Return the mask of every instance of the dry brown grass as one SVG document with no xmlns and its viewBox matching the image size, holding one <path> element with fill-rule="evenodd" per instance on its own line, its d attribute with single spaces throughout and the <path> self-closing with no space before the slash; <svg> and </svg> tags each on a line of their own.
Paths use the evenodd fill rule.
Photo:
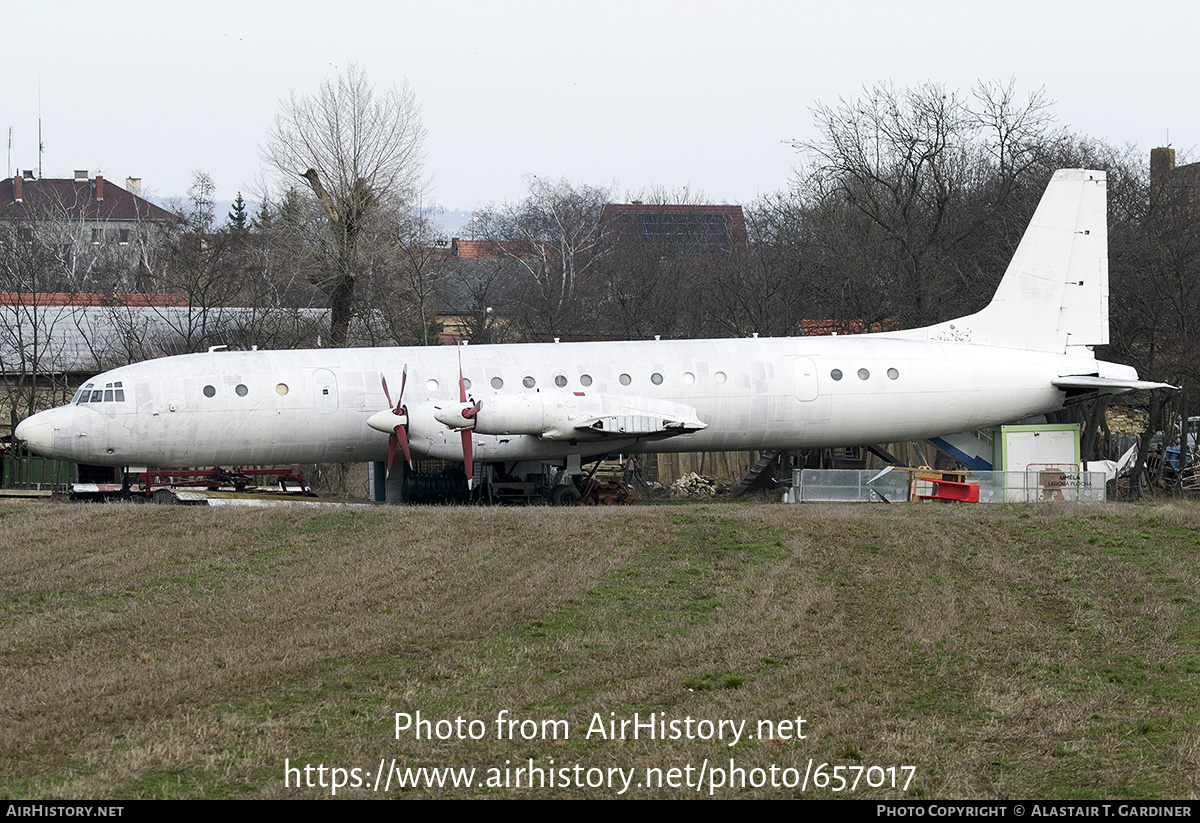
<svg viewBox="0 0 1200 823">
<path fill-rule="evenodd" d="M 745 767 L 818 763 L 918 767 L 908 797 L 1195 797 L 1200 769 L 1196 677 L 1200 669 L 1199 507 L 1178 503 L 1161 506 L 942 507 L 719 505 L 587 509 L 369 508 L 235 509 L 0 503 L 0 795 L 8 797 L 328 797 L 328 790 L 284 788 L 283 761 L 376 769 L 382 757 L 409 766 L 503 766 L 505 761 L 645 769 L 735 759 Z M 582 740 L 593 712 L 743 720 L 807 718 L 807 741 L 752 740 L 732 750 L 713 742 Z M 434 718 L 493 718 L 503 708 L 518 718 L 571 721 L 569 741 L 418 741 L 393 735 L 393 713 L 417 711 Z M 529 791 L 414 791 L 418 796 L 529 795 Z M 535 790 L 534 796 L 613 796 L 608 789 Z M 794 796 L 798 789 L 719 791 L 724 796 Z M 691 789 L 632 790 L 634 796 L 696 796 Z M 906 796 L 862 787 L 854 796 Z M 338 796 L 376 796 L 362 788 Z"/>
</svg>

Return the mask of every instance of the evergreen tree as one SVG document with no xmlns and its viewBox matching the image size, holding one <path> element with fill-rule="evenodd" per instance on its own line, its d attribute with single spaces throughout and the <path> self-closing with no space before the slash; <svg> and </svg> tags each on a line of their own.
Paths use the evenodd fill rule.
<svg viewBox="0 0 1200 823">
<path fill-rule="evenodd" d="M 232 210 L 228 215 L 228 221 L 230 230 L 235 234 L 246 233 L 249 229 L 249 220 L 246 205 L 241 192 L 239 191 L 235 200 L 232 205 Z"/>
<path fill-rule="evenodd" d="M 271 205 L 268 199 L 264 198 L 262 201 L 258 212 L 251 220 L 251 229 L 256 232 L 262 233 L 267 231 L 272 227 L 273 215 Z"/>
</svg>

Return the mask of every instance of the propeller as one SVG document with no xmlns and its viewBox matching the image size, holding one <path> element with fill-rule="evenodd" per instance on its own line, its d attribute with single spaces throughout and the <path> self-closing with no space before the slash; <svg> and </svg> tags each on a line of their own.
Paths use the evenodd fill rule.
<svg viewBox="0 0 1200 823">
<path fill-rule="evenodd" d="M 409 421 L 407 408 L 402 404 L 407 378 L 407 364 L 402 373 L 400 393 L 393 408 L 392 400 L 385 376 L 381 375 L 381 384 L 388 402 L 389 409 L 375 413 L 366 422 L 371 428 L 389 434 L 388 453 L 386 467 L 389 475 L 397 447 L 403 452 L 406 463 L 411 467 L 412 461 L 407 429 Z M 460 411 L 463 422 L 459 423 L 455 417 L 449 415 L 449 410 L 439 411 L 440 407 L 434 407 L 435 416 L 450 428 L 459 430 L 462 443 L 464 467 L 469 486 L 473 479 L 473 457 L 472 434 L 477 416 L 482 406 L 480 401 L 469 400 L 463 375 L 460 350 L 459 355 L 459 379 Z"/>
<path fill-rule="evenodd" d="M 406 384 L 407 372 L 407 367 L 405 364 L 402 374 L 402 381 L 400 391 L 395 407 L 392 412 L 396 419 L 389 437 L 389 444 L 386 471 L 389 476 L 397 446 L 401 448 L 406 462 L 411 469 L 412 463 L 407 433 L 407 413 L 403 403 L 403 396 Z M 385 376 L 381 375 L 382 386 L 390 408 L 392 404 Z"/>
<path fill-rule="evenodd" d="M 473 426 L 463 428 L 460 433 L 462 442 L 464 461 L 464 468 L 469 488 L 473 480 L 473 451 L 472 440 Z M 461 346 L 458 353 L 460 402 L 465 404 L 468 400 L 465 384 L 463 377 L 461 359 Z M 475 401 L 472 406 L 463 409 L 461 413 L 465 420 L 475 420 L 481 407 L 481 401 Z"/>
</svg>

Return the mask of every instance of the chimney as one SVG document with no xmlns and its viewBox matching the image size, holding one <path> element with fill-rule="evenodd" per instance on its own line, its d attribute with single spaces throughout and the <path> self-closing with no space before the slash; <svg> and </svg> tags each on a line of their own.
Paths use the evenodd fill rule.
<svg viewBox="0 0 1200 823">
<path fill-rule="evenodd" d="M 96 201 L 103 201 L 104 197 L 103 194 L 104 180 L 101 174 L 97 174 L 95 181 L 95 185 Z"/>
<path fill-rule="evenodd" d="M 18 203 L 23 202 L 23 178 L 19 172 L 14 178 L 14 201 Z"/>
<path fill-rule="evenodd" d="M 141 197 L 141 178 L 126 177 L 126 184 L 125 188 L 132 194 L 138 197 Z"/>
<path fill-rule="evenodd" d="M 1167 184 L 1175 165 L 1175 150 L 1169 147 L 1153 148 L 1150 154 L 1150 194 L 1152 204 L 1157 201 L 1159 195 Z"/>
</svg>

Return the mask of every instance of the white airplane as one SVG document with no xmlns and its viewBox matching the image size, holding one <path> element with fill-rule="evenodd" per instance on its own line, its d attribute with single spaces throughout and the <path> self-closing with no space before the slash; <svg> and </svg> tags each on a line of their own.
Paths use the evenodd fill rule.
<svg viewBox="0 0 1200 823">
<path fill-rule="evenodd" d="M 574 465 L 602 455 L 641 452 L 788 449 L 884 443 L 926 438 L 1000 424 L 1059 409 L 1068 399 L 1166 386 L 1139 380 L 1134 368 L 1097 360 L 1091 347 L 1109 343 L 1105 173 L 1065 169 L 1054 175 L 990 304 L 977 314 L 915 330 L 847 336 L 274 351 L 217 351 L 159 359 L 117 368 L 87 381 L 67 405 L 34 415 L 20 424 L 14 434 L 37 454 L 86 464 L 157 467 L 382 461 L 402 452 L 464 462 L 470 477 L 472 462 Z"/>
</svg>

